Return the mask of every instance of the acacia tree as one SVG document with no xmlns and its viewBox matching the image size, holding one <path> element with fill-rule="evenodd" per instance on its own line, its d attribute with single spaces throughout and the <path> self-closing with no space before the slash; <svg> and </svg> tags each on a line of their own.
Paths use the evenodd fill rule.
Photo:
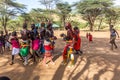
<svg viewBox="0 0 120 80">
<path fill-rule="evenodd" d="M 64 3 L 58 3 L 57 5 L 58 13 L 61 19 L 63 26 L 65 26 L 66 19 L 69 15 L 69 14 L 72 10 L 70 5 L 66 2 Z"/>
<path fill-rule="evenodd" d="M 0 12 L 0 20 L 6 34 L 7 34 L 7 27 L 6 29 L 7 25 L 8 22 L 12 16 L 15 16 L 19 13 L 23 12 L 23 9 L 25 9 L 25 5 L 15 2 L 12 0 L 1 0 L 0 3 L 0 9 L 1 7 Z"/>
<path fill-rule="evenodd" d="M 59 0 L 39 0 L 39 2 L 43 5 L 44 5 L 47 10 L 53 9 L 54 6 L 59 2 L 61 1 Z"/>
<path fill-rule="evenodd" d="M 53 18 L 49 18 L 47 15 L 47 10 L 42 9 L 38 8 L 36 9 L 32 9 L 29 14 L 34 21 L 36 19 L 41 21 L 45 20 L 43 21 L 48 20 Z M 52 10 L 51 11 L 52 13 Z"/>
<path fill-rule="evenodd" d="M 40 3 L 45 6 L 45 11 L 47 14 L 45 15 L 49 18 L 51 18 L 52 10 L 56 5 L 59 1 L 60 3 L 60 0 L 39 0 Z"/>
<path fill-rule="evenodd" d="M 120 13 L 119 15 L 120 11 L 120 8 L 118 8 L 112 7 L 114 8 L 110 8 L 106 10 L 105 14 L 106 20 L 110 27 L 110 25 L 115 25 L 119 19 L 120 17 Z"/>
<path fill-rule="evenodd" d="M 83 16 L 83 20 L 84 18 L 87 22 L 88 21 L 90 27 L 90 31 L 93 31 L 94 23 L 96 19 L 101 13 L 104 9 L 105 11 L 105 8 L 111 7 L 109 6 L 113 3 L 112 2 L 111 0 L 99 0 L 101 1 L 95 0 L 83 0 L 79 2 L 76 7 L 79 13 L 81 13 Z"/>
</svg>

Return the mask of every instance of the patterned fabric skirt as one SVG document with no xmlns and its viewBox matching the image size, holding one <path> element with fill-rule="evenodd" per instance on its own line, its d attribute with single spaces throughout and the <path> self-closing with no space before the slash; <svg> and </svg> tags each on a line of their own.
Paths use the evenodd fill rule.
<svg viewBox="0 0 120 80">
<path fill-rule="evenodd" d="M 12 55 L 14 55 L 19 54 L 20 49 L 19 48 L 15 48 L 13 47 L 12 51 Z"/>
</svg>

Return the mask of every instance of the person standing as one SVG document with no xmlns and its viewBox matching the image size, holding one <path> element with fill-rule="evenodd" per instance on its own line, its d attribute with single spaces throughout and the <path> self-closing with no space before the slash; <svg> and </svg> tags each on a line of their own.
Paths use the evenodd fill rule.
<svg viewBox="0 0 120 80">
<path fill-rule="evenodd" d="M 1 43 L 0 41 L 2 48 L 3 51 L 5 51 L 5 36 L 2 30 L 0 33 L 0 39 Z M 3 49 L 4 47 L 4 50 Z"/>
<path fill-rule="evenodd" d="M 16 31 L 14 31 L 13 30 L 12 35 L 10 39 L 10 42 L 12 46 L 12 62 L 9 64 L 12 65 L 14 64 L 14 59 L 15 55 L 19 54 L 20 46 L 19 42 Z"/>
<path fill-rule="evenodd" d="M 72 32 L 74 32 L 74 36 L 73 41 L 74 42 L 73 46 L 76 52 L 76 54 L 80 54 L 80 56 L 83 52 L 81 50 L 81 42 L 80 31 L 78 27 L 74 27 L 74 31 Z"/>
<path fill-rule="evenodd" d="M 118 48 L 115 42 L 116 38 L 117 35 L 119 39 L 119 34 L 118 33 L 113 27 L 113 25 L 110 25 L 110 40 L 111 46 L 111 50 L 113 50 L 113 46 L 115 46 L 115 48 Z"/>
</svg>

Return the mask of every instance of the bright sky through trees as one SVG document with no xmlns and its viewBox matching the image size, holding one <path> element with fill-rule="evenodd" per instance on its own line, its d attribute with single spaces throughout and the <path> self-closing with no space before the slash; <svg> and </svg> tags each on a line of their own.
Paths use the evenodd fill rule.
<svg viewBox="0 0 120 80">
<path fill-rule="evenodd" d="M 16 0 L 16 1 L 24 4 L 27 5 L 27 8 L 29 12 L 32 8 L 43 8 L 43 6 L 39 4 L 41 3 L 37 2 L 40 0 Z M 62 0 L 65 2 L 69 2 L 70 4 L 81 0 Z M 120 0 L 116 0 L 115 3 L 116 5 L 120 5 Z"/>
</svg>

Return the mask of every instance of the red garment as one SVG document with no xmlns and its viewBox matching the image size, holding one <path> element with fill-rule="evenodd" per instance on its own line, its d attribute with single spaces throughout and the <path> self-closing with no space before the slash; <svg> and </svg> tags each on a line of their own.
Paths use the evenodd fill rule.
<svg viewBox="0 0 120 80">
<path fill-rule="evenodd" d="M 14 38 L 12 38 L 11 41 L 12 47 L 16 48 L 20 48 L 19 42 L 18 39 Z"/>
<path fill-rule="evenodd" d="M 67 50 L 70 45 L 66 45 L 64 48 L 64 50 L 62 54 L 63 58 L 63 60 L 66 60 L 67 58 Z"/>
<path fill-rule="evenodd" d="M 89 35 L 89 41 L 92 41 L 92 35 Z"/>
<path fill-rule="evenodd" d="M 74 34 L 74 38 L 75 42 L 73 46 L 75 50 L 80 50 L 81 46 L 81 39 L 79 35 L 80 34 L 76 34 L 75 36 Z"/>
<path fill-rule="evenodd" d="M 45 50 L 49 51 L 52 50 L 51 45 L 44 45 Z"/>
<path fill-rule="evenodd" d="M 34 50 L 38 50 L 39 48 L 40 40 L 38 39 L 36 39 L 32 41 L 32 49 Z"/>
<path fill-rule="evenodd" d="M 51 44 L 52 43 L 48 41 L 44 41 L 44 48 L 47 52 L 48 51 L 52 50 Z"/>
</svg>

